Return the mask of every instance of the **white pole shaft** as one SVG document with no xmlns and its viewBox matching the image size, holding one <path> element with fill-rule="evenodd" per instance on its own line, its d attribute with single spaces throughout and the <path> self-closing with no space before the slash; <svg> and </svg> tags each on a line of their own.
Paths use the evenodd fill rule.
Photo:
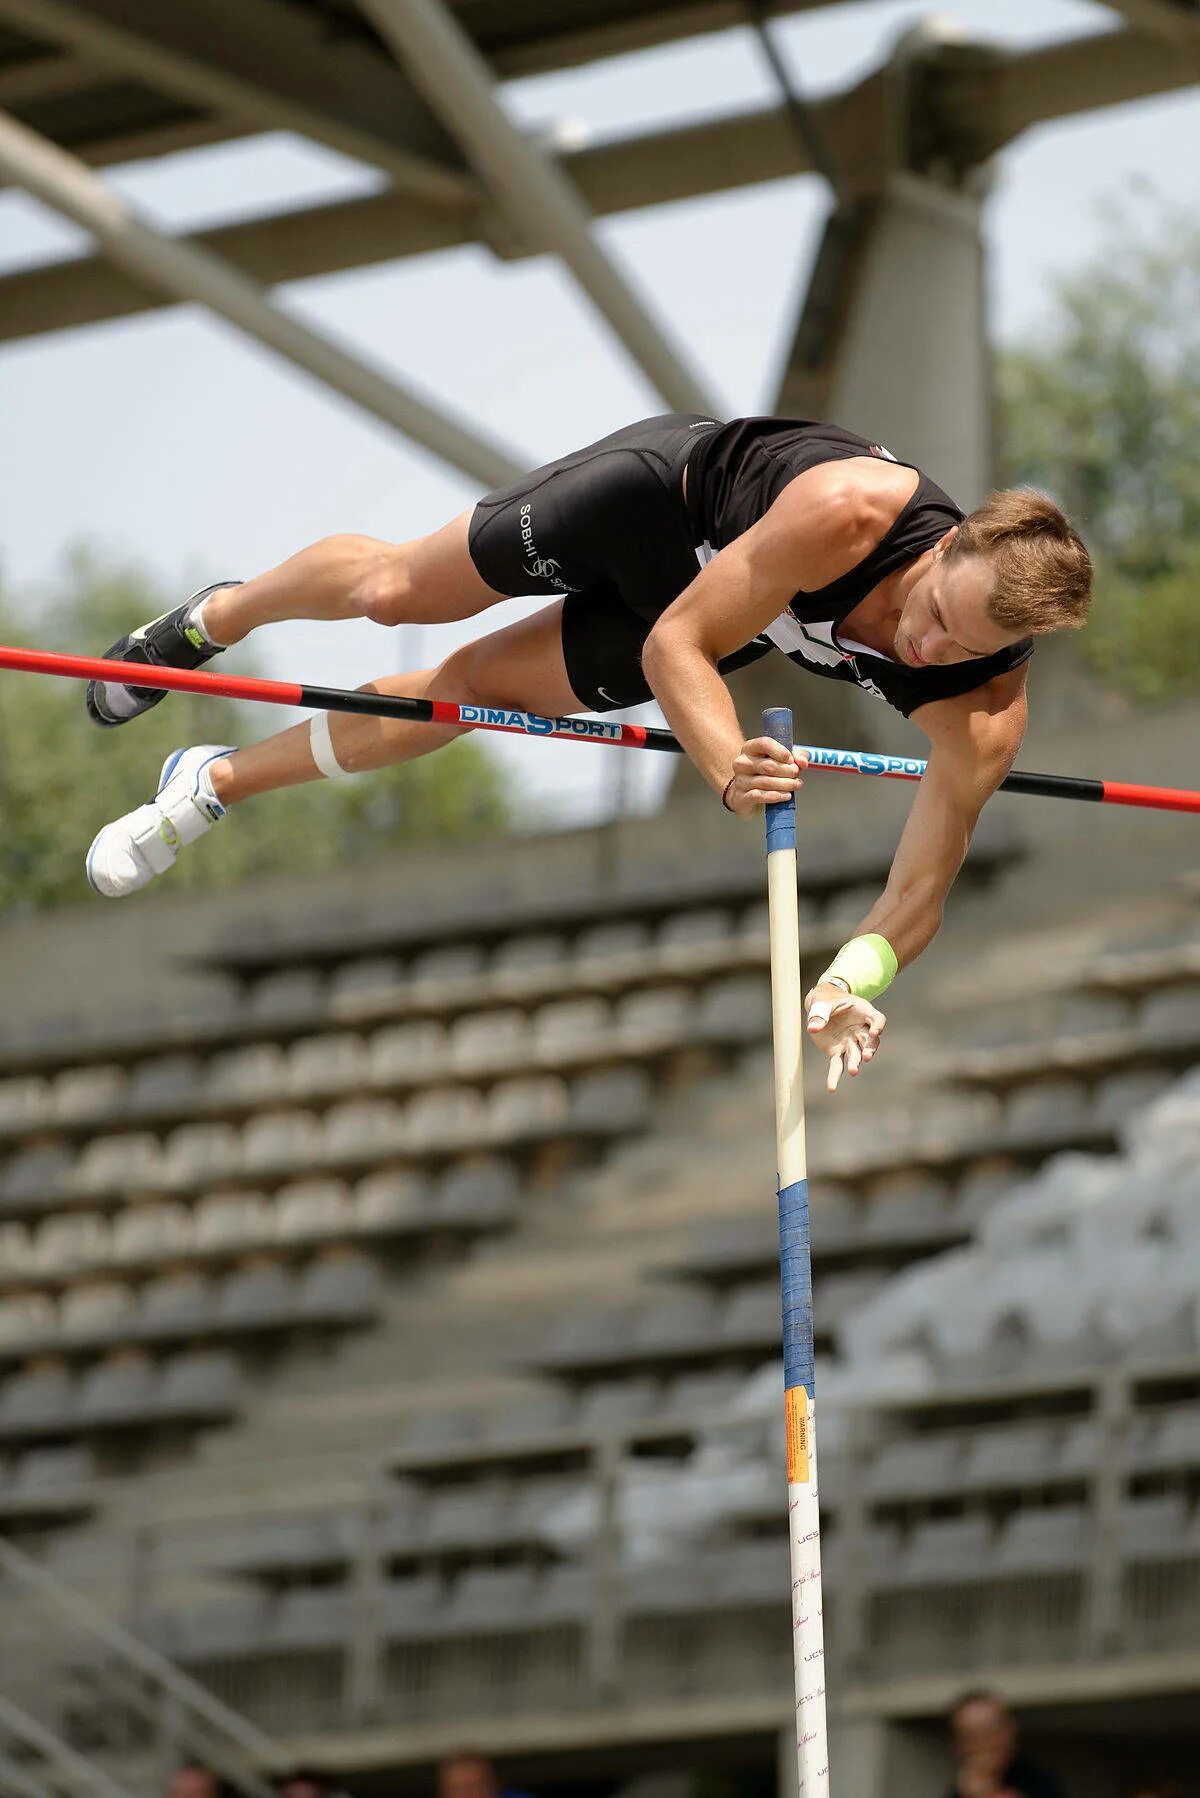
<svg viewBox="0 0 1200 1798">
<path fill-rule="evenodd" d="M 767 807 L 766 818 L 783 1320 L 786 1423 L 798 1789 L 800 1798 L 829 1798 L 829 1780 L 813 1361 L 813 1325 L 802 1054 L 804 1028 L 799 955 L 795 800 Z M 764 713 L 763 734 L 792 747 L 792 713 L 781 708 Z"/>
</svg>

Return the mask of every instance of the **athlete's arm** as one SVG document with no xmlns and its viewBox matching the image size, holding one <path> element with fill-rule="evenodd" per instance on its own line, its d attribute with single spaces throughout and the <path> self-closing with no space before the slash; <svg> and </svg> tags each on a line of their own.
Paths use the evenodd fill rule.
<svg viewBox="0 0 1200 1798">
<path fill-rule="evenodd" d="M 883 893 L 856 934 L 879 932 L 892 945 L 901 969 L 910 963 L 929 945 L 941 924 L 945 901 L 964 858 L 983 806 L 1009 772 L 1020 746 L 1027 719 L 1024 665 L 963 696 L 925 704 L 911 715 L 930 743 L 927 771 L 918 785 Z"/>
<path fill-rule="evenodd" d="M 778 772 L 755 785 L 748 780 L 750 757 L 733 808 L 746 813 L 791 791 L 799 784 L 796 761 L 779 745 L 745 741 L 733 703 L 717 667 L 721 659 L 747 644 L 785 610 L 797 591 L 817 591 L 858 565 L 880 541 L 911 496 L 917 478 L 913 469 L 854 457 L 821 465 L 792 479 L 761 519 L 714 558 L 657 620 L 643 648 L 643 671 L 671 726 L 694 763 L 717 794 L 723 793 L 743 749 L 757 751 L 764 767 L 778 761 Z"/>
</svg>

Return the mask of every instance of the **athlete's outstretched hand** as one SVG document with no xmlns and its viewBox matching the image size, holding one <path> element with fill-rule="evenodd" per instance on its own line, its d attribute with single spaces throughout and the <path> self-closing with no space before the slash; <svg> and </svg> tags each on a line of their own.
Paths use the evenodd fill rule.
<svg viewBox="0 0 1200 1798">
<path fill-rule="evenodd" d="M 807 756 L 797 755 L 771 738 L 760 737 L 746 742 L 733 764 L 733 776 L 726 798 L 727 809 L 748 818 L 765 805 L 778 803 L 794 795 L 802 784 L 801 772 L 807 765 Z"/>
<path fill-rule="evenodd" d="M 886 1022 L 886 1016 L 867 1000 L 850 996 L 836 983 L 816 985 L 806 996 L 805 1005 L 809 1038 L 829 1056 L 827 1092 L 835 1093 L 844 1070 L 854 1077 L 876 1054 Z"/>
</svg>

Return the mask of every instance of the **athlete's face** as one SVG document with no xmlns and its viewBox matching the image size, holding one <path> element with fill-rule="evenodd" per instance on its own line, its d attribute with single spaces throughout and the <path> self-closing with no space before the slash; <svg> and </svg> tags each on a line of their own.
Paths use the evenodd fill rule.
<svg viewBox="0 0 1200 1798">
<path fill-rule="evenodd" d="M 952 557 L 947 553 L 954 538 L 951 531 L 933 551 L 929 565 L 910 590 L 896 627 L 895 652 L 898 659 L 910 666 L 945 665 L 984 658 L 1021 639 L 998 625 L 987 614 L 993 574 L 987 562 L 979 556 Z"/>
</svg>

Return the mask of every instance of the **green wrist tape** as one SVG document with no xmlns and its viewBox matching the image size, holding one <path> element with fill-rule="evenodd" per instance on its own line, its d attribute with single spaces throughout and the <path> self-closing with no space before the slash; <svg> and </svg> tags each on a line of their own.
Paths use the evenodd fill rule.
<svg viewBox="0 0 1200 1798">
<path fill-rule="evenodd" d="M 898 971 L 897 957 L 888 940 L 879 934 L 870 934 L 852 939 L 842 947 L 821 979 L 837 976 L 848 982 L 852 995 L 872 1001 L 883 993 L 894 979 Z"/>
</svg>

